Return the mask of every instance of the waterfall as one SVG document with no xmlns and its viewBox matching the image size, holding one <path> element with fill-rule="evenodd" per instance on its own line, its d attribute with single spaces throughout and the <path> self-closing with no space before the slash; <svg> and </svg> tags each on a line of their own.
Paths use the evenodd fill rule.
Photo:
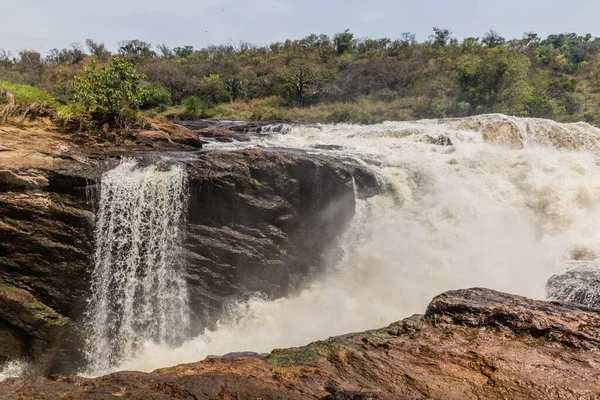
<svg viewBox="0 0 600 400">
<path fill-rule="evenodd" d="M 136 160 L 129 159 L 102 175 L 95 232 L 96 247 L 90 298 L 86 314 L 87 334 L 85 352 L 88 365 L 86 373 L 96 375 L 114 370 L 122 362 L 135 356 L 137 350 L 148 342 L 164 345 L 179 345 L 188 335 L 190 322 L 187 290 L 184 278 L 180 244 L 183 236 L 182 225 L 187 204 L 188 191 L 185 171 L 180 165 L 160 166 L 156 165 L 140 166 Z"/>
<path fill-rule="evenodd" d="M 207 330 L 177 348 L 148 347 L 127 363 L 127 368 L 146 370 L 200 360 L 209 355 L 240 351 L 268 352 L 275 348 L 298 346 L 334 335 L 381 327 L 415 313 L 421 313 L 433 297 L 447 290 L 479 286 L 536 298 L 545 298 L 545 283 L 551 275 L 560 271 L 575 249 L 583 249 L 590 254 L 600 255 L 600 129 L 583 123 L 562 124 L 547 120 L 518 118 L 500 115 L 486 115 L 466 119 L 389 122 L 373 125 L 294 125 L 245 143 L 211 143 L 207 148 L 225 149 L 255 146 L 298 149 L 330 155 L 339 159 L 351 158 L 363 164 L 385 181 L 387 191 L 377 196 L 357 201 L 356 215 L 342 240 L 341 256 L 334 267 L 291 297 L 274 300 L 257 297 L 231 308 L 233 315 L 228 319 L 223 318 L 214 330 Z"/>
<path fill-rule="evenodd" d="M 230 307 L 231 316 L 221 319 L 213 330 L 208 330 L 176 347 L 153 340 L 145 340 L 141 349 L 118 366 L 122 369 L 146 370 L 200 360 L 209 355 L 240 351 L 268 352 L 275 348 L 298 346 L 334 335 L 380 327 L 423 310 L 434 296 L 447 290 L 479 286 L 535 298 L 545 298 L 545 283 L 551 275 L 561 271 L 575 249 L 584 249 L 585 254 L 600 255 L 600 129 L 583 123 L 561 124 L 552 121 L 495 115 L 485 115 L 471 118 L 441 121 L 388 122 L 375 125 L 294 125 L 243 143 L 212 143 L 206 148 L 225 149 L 258 146 L 269 148 L 291 148 L 320 153 L 341 159 L 350 158 L 366 166 L 386 183 L 386 192 L 371 198 L 357 200 L 356 214 L 342 241 L 342 248 L 336 265 L 292 297 L 273 300 L 258 296 Z M 103 191 L 109 194 L 132 179 L 136 186 L 143 186 L 133 175 L 143 175 L 145 170 L 122 166 L 103 181 Z M 107 202 L 103 193 L 99 214 L 115 214 L 105 209 L 127 199 Z M 97 264 L 98 274 L 108 264 L 101 261 Z M 102 318 L 98 325 L 109 324 L 111 318 Z"/>
</svg>

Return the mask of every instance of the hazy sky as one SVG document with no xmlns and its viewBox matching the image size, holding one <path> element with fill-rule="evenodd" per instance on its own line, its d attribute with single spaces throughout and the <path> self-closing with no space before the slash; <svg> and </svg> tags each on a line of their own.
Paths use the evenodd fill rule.
<svg viewBox="0 0 600 400">
<path fill-rule="evenodd" d="M 261 45 L 290 38 L 300 38 L 312 33 L 325 33 L 330 35 L 348 28 L 358 37 L 399 37 L 402 32 L 414 32 L 420 41 L 425 40 L 434 26 L 451 29 L 456 37 L 481 36 L 491 28 L 508 38 L 519 37 L 526 31 L 533 31 L 542 35 L 570 31 L 600 35 L 600 0 L 502 0 L 498 1 L 458 0 L 268 0 L 249 1 L 235 0 L 107 0 L 90 2 L 70 0 L 0 0 L 0 48 L 16 51 L 24 48 L 35 49 L 42 52 L 54 47 L 63 48 L 75 41 L 84 42 L 87 37 L 103 42 L 111 49 L 115 50 L 118 42 L 127 39 L 142 39 L 155 45 L 163 43 L 171 46 L 192 45 L 198 48 L 210 44 L 236 43 L 241 40 Z"/>
</svg>

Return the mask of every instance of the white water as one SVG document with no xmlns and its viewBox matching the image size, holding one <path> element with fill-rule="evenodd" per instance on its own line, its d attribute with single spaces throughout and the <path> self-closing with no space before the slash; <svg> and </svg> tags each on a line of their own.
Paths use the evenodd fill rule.
<svg viewBox="0 0 600 400">
<path fill-rule="evenodd" d="M 286 134 L 277 134 L 257 140 L 252 146 L 296 148 L 354 158 L 366 164 L 390 184 L 391 192 L 358 203 L 357 214 L 344 241 L 345 256 L 324 276 L 293 298 L 270 301 L 258 297 L 232 308 L 230 316 L 222 321 L 216 330 L 208 331 L 179 347 L 162 346 L 148 340 L 139 354 L 123 363 L 119 368 L 145 370 L 204 359 L 206 355 L 240 351 L 268 352 L 277 347 L 297 346 L 334 335 L 384 326 L 414 313 L 423 313 L 430 299 L 445 290 L 481 286 L 542 299 L 547 278 L 559 270 L 574 248 L 584 248 L 600 255 L 600 168 L 597 164 L 599 130 L 586 124 L 561 125 L 550 121 L 523 119 L 494 115 L 474 118 L 466 128 L 457 121 L 392 122 L 369 126 L 341 125 L 295 126 L 285 130 Z M 503 122 L 517 129 L 524 146 L 521 150 L 484 142 L 480 127 L 490 122 Z M 429 144 L 440 134 L 447 135 L 453 143 L 452 147 Z M 566 151 L 554 146 L 560 141 L 581 146 L 579 151 Z M 314 150 L 316 144 L 343 146 L 342 150 L 330 151 Z M 215 147 L 238 147 L 246 144 L 224 145 L 215 143 Z"/>
<path fill-rule="evenodd" d="M 11 360 L 4 363 L 0 369 L 0 382 L 8 378 L 13 377 L 21 377 L 25 376 L 26 372 L 30 368 L 30 364 L 24 361 L 20 360 Z"/>
<path fill-rule="evenodd" d="M 180 344 L 188 335 L 190 319 L 186 286 L 182 276 L 182 266 L 178 260 L 180 243 L 182 236 L 180 229 L 187 203 L 186 176 L 181 166 L 170 166 L 163 170 L 155 165 L 140 168 L 135 160 L 127 160 L 102 176 L 95 235 L 96 247 L 92 284 L 86 319 L 88 331 L 85 354 L 88 364 L 87 374 L 96 375 L 112 371 L 122 362 L 133 357 L 142 343 L 151 342 L 161 345 Z"/>
</svg>

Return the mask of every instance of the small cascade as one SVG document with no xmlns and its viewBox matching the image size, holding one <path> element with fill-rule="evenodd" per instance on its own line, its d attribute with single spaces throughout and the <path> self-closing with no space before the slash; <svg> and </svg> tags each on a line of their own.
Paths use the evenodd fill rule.
<svg viewBox="0 0 600 400">
<path fill-rule="evenodd" d="M 173 165 L 162 168 L 156 165 L 141 167 L 136 160 L 126 160 L 118 166 L 102 175 L 95 234 L 96 246 L 91 292 L 86 317 L 88 332 L 85 351 L 89 374 L 96 375 L 113 370 L 124 361 L 134 356 L 137 349 L 147 342 L 168 345 L 180 344 L 188 335 L 190 322 L 187 289 L 183 276 L 180 244 L 183 236 L 182 225 L 187 204 L 188 191 L 185 171 L 181 166 Z"/>
</svg>

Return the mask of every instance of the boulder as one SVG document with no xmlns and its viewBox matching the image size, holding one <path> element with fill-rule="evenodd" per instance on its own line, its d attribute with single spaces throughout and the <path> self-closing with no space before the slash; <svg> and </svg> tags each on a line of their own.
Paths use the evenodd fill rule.
<svg viewBox="0 0 600 400">
<path fill-rule="evenodd" d="M 554 275 L 550 277 L 546 285 L 547 299 L 566 302 L 592 307 L 600 308 L 600 261 L 570 261 L 564 273 Z"/>
</svg>

